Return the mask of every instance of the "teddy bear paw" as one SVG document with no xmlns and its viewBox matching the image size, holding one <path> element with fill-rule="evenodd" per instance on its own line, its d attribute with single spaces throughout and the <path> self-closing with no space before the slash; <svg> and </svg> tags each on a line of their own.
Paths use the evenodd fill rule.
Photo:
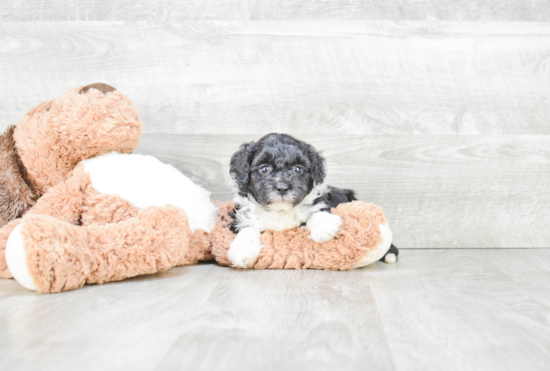
<svg viewBox="0 0 550 371">
<path fill-rule="evenodd" d="M 6 243 L 5 254 L 6 263 L 10 272 L 15 280 L 24 287 L 35 292 L 37 289 L 29 270 L 26 257 L 25 244 L 21 231 L 24 224 L 20 224 L 11 232 Z"/>
</svg>

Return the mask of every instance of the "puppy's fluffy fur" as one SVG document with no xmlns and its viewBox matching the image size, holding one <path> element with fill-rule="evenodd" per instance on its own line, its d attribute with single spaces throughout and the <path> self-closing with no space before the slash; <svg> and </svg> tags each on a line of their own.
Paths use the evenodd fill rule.
<svg viewBox="0 0 550 371">
<path fill-rule="evenodd" d="M 342 222 L 341 217 L 331 214 L 330 209 L 340 204 L 356 200 L 353 190 L 330 187 L 324 183 L 326 173 L 324 160 L 314 147 L 289 135 L 272 133 L 265 136 L 258 141 L 243 144 L 232 157 L 230 165 L 230 173 L 238 189 L 234 199 L 236 205 L 231 230 L 238 235 L 231 245 L 228 255 L 235 267 L 247 267 L 255 260 L 261 250 L 260 234 L 265 230 L 281 230 L 302 227 L 310 231 L 310 237 L 317 242 L 325 242 L 334 238 Z M 398 252 L 393 244 L 383 260 L 391 263 L 395 262 Z"/>
</svg>

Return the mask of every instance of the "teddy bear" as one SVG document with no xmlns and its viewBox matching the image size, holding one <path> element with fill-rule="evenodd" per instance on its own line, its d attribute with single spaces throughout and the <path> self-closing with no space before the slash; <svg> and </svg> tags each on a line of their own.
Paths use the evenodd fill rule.
<svg viewBox="0 0 550 371">
<path fill-rule="evenodd" d="M 227 252 L 235 236 L 229 227 L 234 203 L 216 203 L 211 201 L 209 192 L 193 182 L 175 168 L 153 157 L 128 153 L 136 148 L 141 132 L 141 123 L 137 114 L 123 95 L 110 87 L 100 89 L 92 87 L 74 89 L 58 100 L 41 105 L 32 111 L 11 130 L 15 157 L 19 157 L 19 183 L 8 183 L 28 186 L 29 192 L 23 195 L 12 189 L 7 193 L 17 196 L 11 204 L 6 197 L 6 223 L 0 230 L 0 272 L 3 277 L 13 277 L 25 288 L 43 293 L 53 293 L 80 288 L 85 284 L 99 284 L 162 271 L 177 266 L 194 264 L 200 261 L 215 259 L 220 265 L 233 266 Z M 334 239 L 323 243 L 313 241 L 306 230 L 298 228 L 281 231 L 265 231 L 261 238 L 263 245 L 260 255 L 245 268 L 259 269 L 321 269 L 344 270 L 362 267 L 380 259 L 391 246 L 391 233 L 380 207 L 355 200 L 331 210 L 344 221 Z M 103 99 L 106 107 L 95 103 Z"/>
<path fill-rule="evenodd" d="M 4 162 L 1 171 L 2 200 L 0 238 L 0 275 L 6 278 L 13 277 L 26 288 L 44 293 L 70 290 L 88 283 L 101 283 L 164 270 L 177 265 L 190 264 L 202 259 L 211 259 L 209 231 L 214 227 L 217 208 L 210 200 L 210 193 L 194 183 L 174 168 L 150 156 L 130 154 L 137 146 L 141 137 L 142 123 L 137 112 L 125 95 L 107 84 L 93 84 L 71 90 L 58 99 L 44 103 L 32 110 L 14 127 L 9 127 L 2 137 Z"/>
</svg>

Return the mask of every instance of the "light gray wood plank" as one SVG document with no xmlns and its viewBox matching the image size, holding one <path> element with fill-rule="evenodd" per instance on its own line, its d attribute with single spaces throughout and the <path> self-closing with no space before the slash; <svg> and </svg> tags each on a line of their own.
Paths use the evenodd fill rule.
<svg viewBox="0 0 550 371">
<path fill-rule="evenodd" d="M 38 367 L 45 369 L 55 366 L 56 370 L 215 370 L 302 370 L 307 369 L 330 370 L 336 369 L 357 370 L 363 369 L 366 356 L 373 370 L 392 370 L 390 355 L 368 284 L 368 275 L 353 272 L 249 271 L 239 271 L 208 264 L 183 268 L 176 268 L 163 273 L 101 286 L 90 286 L 78 291 L 57 295 L 38 295 L 23 291 L 14 281 L 0 280 L 0 291 L 4 296 L 0 304 L 0 340 L 0 365 L 2 369 L 29 370 Z"/>
<path fill-rule="evenodd" d="M 550 23 L 492 22 L 265 21 L 246 22 L 241 21 L 183 22 L 5 22 L 0 25 L 0 85 L 7 88 L 0 90 L 0 122 L 2 128 L 14 123 L 31 108 L 75 86 L 100 81 L 116 86 L 132 98 L 146 124 L 145 131 L 151 133 L 177 133 L 260 134 L 272 131 L 360 135 L 393 134 L 550 134 L 549 116 L 550 72 L 548 64 L 550 49 Z"/>
<path fill-rule="evenodd" d="M 550 250 L 483 249 L 479 250 L 407 250 L 402 253 L 400 262 L 394 266 L 382 266 L 383 272 L 369 281 L 391 350 L 396 370 L 450 370 L 546 370 L 550 362 L 550 328 L 549 324 L 550 302 L 550 269 L 548 265 Z"/>
<path fill-rule="evenodd" d="M 546 0 L 499 1 L 495 0 L 484 1 L 464 0 L 415 0 L 403 2 L 395 2 L 380 0 L 275 0 L 225 0 L 221 1 L 205 0 L 189 0 L 185 1 L 171 0 L 118 0 L 114 2 L 109 0 L 4 0 L 0 6 L 0 20 L 11 21 L 72 21 L 151 20 L 280 20 L 331 19 L 376 20 L 433 20 L 534 21 L 550 21 L 550 3 Z"/>
<path fill-rule="evenodd" d="M 356 370 L 544 370 L 550 361 L 550 327 L 547 320 L 550 307 L 549 267 L 550 249 L 528 250 L 508 249 L 466 250 L 403 250 L 398 264 L 390 265 L 379 263 L 351 272 L 305 271 L 241 271 L 209 264 L 171 269 L 162 273 L 60 294 L 40 295 L 28 292 L 12 280 L 0 280 L 0 368 L 7 370 L 163 370 Z"/>
<path fill-rule="evenodd" d="M 382 206 L 392 229 L 395 243 L 399 248 L 448 247 L 458 248 L 503 247 L 550 247 L 550 136 L 344 136 L 298 135 L 297 137 L 314 145 L 326 157 L 328 170 L 327 183 L 335 186 L 354 189 L 360 199 Z M 229 176 L 229 159 L 242 143 L 260 138 L 261 136 L 144 134 L 137 152 L 156 156 L 163 161 L 171 164 L 213 193 L 212 198 L 218 200 L 232 199 L 232 183 Z"/>
</svg>

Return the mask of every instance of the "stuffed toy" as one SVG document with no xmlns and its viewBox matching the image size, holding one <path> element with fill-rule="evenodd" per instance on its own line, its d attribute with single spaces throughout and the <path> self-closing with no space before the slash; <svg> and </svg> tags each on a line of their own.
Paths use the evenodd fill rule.
<svg viewBox="0 0 550 371">
<path fill-rule="evenodd" d="M 2 214 L 6 223 L 0 230 L 0 272 L 4 278 L 13 276 L 23 287 L 43 293 L 52 293 L 75 289 L 87 284 L 98 284 L 161 271 L 174 267 L 214 259 L 221 265 L 232 266 L 227 252 L 235 236 L 230 230 L 232 202 L 215 204 L 210 200 L 210 193 L 194 183 L 177 170 L 153 157 L 127 153 L 136 148 L 141 132 L 141 121 L 124 96 L 110 87 L 102 90 L 93 87 L 88 89 L 75 89 L 58 100 L 39 106 L 6 133 L 12 136 L 11 154 L 18 178 L 2 185 L 6 193 Z M 298 228 L 281 231 L 265 231 L 261 237 L 263 248 L 258 258 L 246 267 L 257 269 L 314 269 L 347 270 L 368 265 L 383 257 L 391 243 L 391 233 L 380 208 L 357 200 L 334 208 L 332 212 L 342 217 L 343 221 L 335 238 L 321 244 L 308 237 L 311 232 Z M 27 193 L 17 192 L 15 186 L 21 186 Z"/>
<path fill-rule="evenodd" d="M 65 291 L 80 287 L 86 283 L 102 283 L 160 271 L 173 267 L 211 258 L 209 233 L 214 227 L 217 208 L 210 200 L 210 194 L 174 168 L 152 157 L 128 153 L 137 147 L 141 136 L 142 124 L 136 111 L 124 95 L 108 85 L 95 84 L 81 88 L 73 89 L 58 99 L 39 105 L 2 136 L 4 162 L 2 170 L 2 227 L 0 231 L 0 275 L 6 278 L 13 276 L 24 287 L 44 293 Z"/>
<path fill-rule="evenodd" d="M 392 234 L 386 219 L 378 206 L 360 201 L 353 201 L 341 204 L 331 210 L 332 213 L 341 217 L 343 221 L 335 237 L 331 240 L 322 243 L 316 242 L 310 238 L 310 231 L 298 227 L 279 231 L 266 230 L 261 234 L 262 248 L 259 256 L 245 268 L 264 269 L 306 269 L 347 270 L 363 267 L 379 260 L 388 252 L 392 241 Z M 221 205 L 216 225 L 212 234 L 212 254 L 220 265 L 229 266 L 233 265 L 228 256 L 230 245 L 237 235 L 231 231 L 230 226 L 233 220 L 231 215 L 235 205 L 232 201 Z"/>
</svg>

